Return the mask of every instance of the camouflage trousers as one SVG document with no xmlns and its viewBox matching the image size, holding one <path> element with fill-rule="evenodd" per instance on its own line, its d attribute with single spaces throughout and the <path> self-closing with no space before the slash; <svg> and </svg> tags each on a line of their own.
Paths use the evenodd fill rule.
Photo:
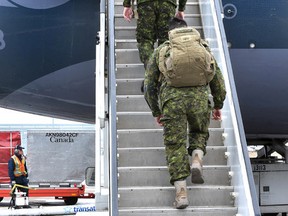
<svg viewBox="0 0 288 216">
<path fill-rule="evenodd" d="M 191 156 L 193 150 L 200 149 L 206 154 L 206 145 L 209 135 L 208 129 L 210 121 L 211 106 L 208 102 L 208 95 L 203 97 L 197 97 L 193 98 L 189 97 L 183 97 L 166 101 L 162 109 L 163 116 L 160 121 L 164 124 L 164 140 L 166 159 L 170 176 L 170 182 L 173 186 L 174 181 L 187 178 L 190 174 L 190 168 L 189 155 Z M 187 149 L 187 138 L 189 145 Z"/>
<path fill-rule="evenodd" d="M 142 3 L 137 6 L 138 15 L 136 33 L 136 37 L 138 45 L 139 55 L 141 62 L 144 63 L 144 67 L 146 68 L 148 62 L 150 57 L 154 50 L 154 43 L 158 40 L 158 46 L 167 40 L 168 40 L 168 36 L 169 22 L 174 16 L 176 11 L 175 7 L 172 3 L 161 0 L 154 1 Z"/>
</svg>

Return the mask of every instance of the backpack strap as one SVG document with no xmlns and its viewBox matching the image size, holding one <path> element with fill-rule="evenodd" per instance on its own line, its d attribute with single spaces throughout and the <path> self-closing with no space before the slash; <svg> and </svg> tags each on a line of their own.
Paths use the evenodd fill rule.
<svg viewBox="0 0 288 216">
<path fill-rule="evenodd" d="M 158 78 L 158 82 L 160 83 L 161 82 L 163 77 L 164 77 L 164 73 L 168 72 L 167 71 L 167 69 L 165 63 L 166 55 L 170 45 L 170 42 L 169 41 L 165 41 L 163 47 L 160 49 L 159 54 L 158 62 L 159 60 L 158 67 L 161 73 L 160 74 Z"/>
<path fill-rule="evenodd" d="M 158 67 L 161 73 L 165 73 L 167 71 L 165 63 L 166 55 L 167 52 L 169 48 L 170 43 L 171 42 L 168 41 L 164 42 L 163 46 L 159 51 L 158 62 L 159 60 Z"/>
<path fill-rule="evenodd" d="M 216 61 L 210 49 L 208 42 L 205 40 L 201 39 L 200 43 L 206 50 L 210 55 L 211 60 L 210 65 L 210 74 L 212 71 L 215 75 L 216 67 Z M 208 81 L 207 85 L 211 80 L 212 79 L 211 76 L 209 80 L 209 78 L 208 71 L 204 71 L 206 72 L 204 73 L 207 81 Z"/>
</svg>

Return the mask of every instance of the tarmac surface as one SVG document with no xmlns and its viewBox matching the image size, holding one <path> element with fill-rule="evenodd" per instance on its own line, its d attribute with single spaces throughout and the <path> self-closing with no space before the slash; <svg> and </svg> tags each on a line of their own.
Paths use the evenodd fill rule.
<svg viewBox="0 0 288 216">
<path fill-rule="evenodd" d="M 58 199 L 53 198 L 55 197 L 29 197 L 29 204 L 31 207 L 31 209 L 42 209 L 40 208 L 47 210 L 51 209 L 55 210 L 55 208 L 64 209 L 73 208 L 75 207 L 80 209 L 88 205 L 90 209 L 92 205 L 96 210 L 97 211 L 83 212 L 80 211 L 76 213 L 78 214 L 45 214 L 46 215 L 68 215 L 87 216 L 91 215 L 96 216 L 108 216 L 109 214 L 108 210 L 100 210 L 98 211 L 95 206 L 95 198 L 78 198 L 77 204 L 73 205 L 65 205 L 64 200 Z M 11 211 L 11 208 L 9 208 L 11 199 L 10 197 L 5 197 L 0 203 L 0 216 L 6 215 L 10 215 L 11 214 L 7 214 L 7 210 Z M 85 193 L 85 194 L 92 193 L 94 192 L 94 188 L 92 187 L 86 186 Z M 21 209 L 21 215 L 29 215 L 28 213 L 26 214 L 22 213 L 27 209 Z M 104 193 L 108 193 L 108 191 L 104 191 Z M 42 215 L 40 214 L 32 214 L 35 215 Z M 99 204 L 96 206 L 100 207 Z"/>
<path fill-rule="evenodd" d="M 57 199 L 56 199 L 53 197 L 30 197 L 29 200 L 29 205 L 30 205 L 32 209 L 43 208 L 64 207 L 62 208 L 69 207 L 69 205 L 66 205 L 63 200 Z M 10 200 L 12 199 L 5 197 L 0 203 L 0 215 L 8 215 L 4 213 L 4 209 L 6 213 L 10 205 Z M 78 199 L 78 201 L 74 206 L 93 205 L 95 205 L 95 200 L 94 198 L 88 199 L 83 199 L 85 198 L 81 199 Z M 94 213 L 90 212 L 90 214 L 94 215 L 96 215 L 94 211 Z M 72 215 L 76 215 L 74 214 L 69 214 Z M 77 215 L 81 215 L 79 214 L 77 213 Z M 89 214 L 85 214 L 85 215 L 89 215 Z M 25 211 L 25 209 L 22 210 Z"/>
</svg>

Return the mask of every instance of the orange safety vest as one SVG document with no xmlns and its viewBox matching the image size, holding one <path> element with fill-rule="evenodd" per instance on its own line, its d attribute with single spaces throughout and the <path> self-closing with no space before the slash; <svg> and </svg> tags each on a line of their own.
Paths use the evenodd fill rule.
<svg viewBox="0 0 288 216">
<path fill-rule="evenodd" d="M 14 173 L 15 177 L 18 177 L 22 175 L 26 176 L 27 174 L 27 173 L 25 169 L 25 159 L 26 158 L 22 157 L 22 161 L 20 161 L 18 157 L 14 155 L 12 157 L 14 161 L 15 166 Z"/>
</svg>

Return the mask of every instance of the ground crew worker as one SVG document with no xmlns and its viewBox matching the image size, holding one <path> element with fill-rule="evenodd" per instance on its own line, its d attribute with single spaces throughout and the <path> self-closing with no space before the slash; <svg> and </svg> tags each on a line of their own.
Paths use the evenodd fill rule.
<svg viewBox="0 0 288 216">
<path fill-rule="evenodd" d="M 22 145 L 17 145 L 14 150 L 14 155 L 9 159 L 8 164 L 8 169 L 9 175 L 11 182 L 12 188 L 14 184 L 18 184 L 23 186 L 28 187 L 29 180 L 28 177 L 28 171 L 27 169 L 25 156 L 23 154 L 23 150 L 24 148 L 20 146 Z M 27 197 L 28 195 L 28 190 L 29 189 L 25 188 L 18 187 L 19 190 L 23 192 L 26 192 Z"/>
<path fill-rule="evenodd" d="M 177 6 L 177 0 L 137 0 L 137 20 L 136 37 L 138 45 L 139 56 L 141 61 L 144 65 L 145 70 L 150 56 L 154 50 L 154 43 L 158 40 L 158 46 L 167 40 L 168 40 L 168 35 L 169 21 L 175 16 L 183 20 L 184 16 L 184 12 L 187 0 L 179 0 L 178 12 L 175 14 L 175 10 Z M 130 22 L 134 13 L 131 4 L 132 0 L 124 0 L 123 3 L 124 8 L 123 15 L 126 20 Z M 143 92 L 143 85 L 140 90 Z"/>
<path fill-rule="evenodd" d="M 181 88 L 169 86 L 163 75 L 159 78 L 161 73 L 158 66 L 159 62 L 159 50 L 167 44 L 163 44 L 155 50 L 148 63 L 144 82 L 145 98 L 158 124 L 164 127 L 163 133 L 166 157 L 170 178 L 170 183 L 175 186 L 176 191 L 175 206 L 177 209 L 186 208 L 189 204 L 187 196 L 186 179 L 191 173 L 191 182 L 200 184 L 205 182 L 202 175 L 202 160 L 203 156 L 206 152 L 206 145 L 209 135 L 208 129 L 210 120 L 210 115 L 212 110 L 212 117 L 217 120 L 221 119 L 221 109 L 226 96 L 226 93 L 223 76 L 218 66 L 216 68 L 216 72 L 211 82 L 207 85 L 191 87 L 181 87 Z M 170 23 L 170 29 L 181 27 L 187 27 L 186 21 L 175 18 Z M 214 103 L 213 110 L 209 102 L 209 86 L 210 88 Z M 187 122 L 188 124 L 188 131 L 189 145 L 188 150 L 186 145 L 187 137 Z M 189 155 L 192 156 L 192 163 L 190 168 Z"/>
</svg>

